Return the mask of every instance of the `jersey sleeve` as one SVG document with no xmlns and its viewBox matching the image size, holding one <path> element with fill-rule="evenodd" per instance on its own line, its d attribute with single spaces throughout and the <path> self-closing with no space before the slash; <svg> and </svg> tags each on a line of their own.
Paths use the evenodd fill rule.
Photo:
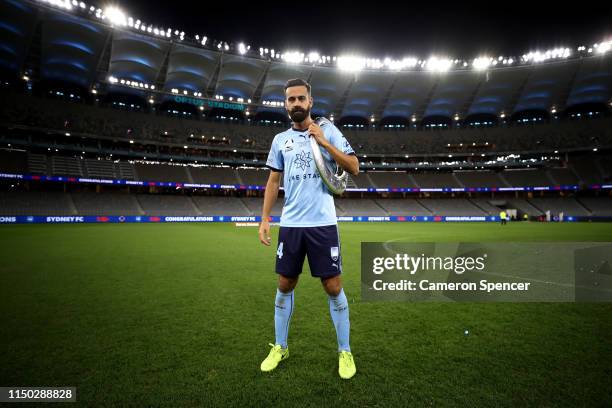
<svg viewBox="0 0 612 408">
<path fill-rule="evenodd" d="M 342 152 L 350 155 L 354 155 L 355 153 L 348 141 L 337 127 L 334 124 L 333 131 L 331 135 L 330 141 L 333 145 L 335 147 Z"/>
<path fill-rule="evenodd" d="M 282 153 L 282 151 L 279 146 L 278 141 L 278 136 L 274 137 L 269 153 L 267 158 L 266 165 L 269 168 L 273 171 L 282 172 L 284 169 L 284 159 Z"/>
</svg>

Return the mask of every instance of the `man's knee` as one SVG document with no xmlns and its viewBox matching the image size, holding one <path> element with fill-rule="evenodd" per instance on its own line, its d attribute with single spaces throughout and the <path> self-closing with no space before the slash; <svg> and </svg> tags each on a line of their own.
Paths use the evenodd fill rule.
<svg viewBox="0 0 612 408">
<path fill-rule="evenodd" d="M 278 287 L 281 292 L 285 293 L 289 292 L 293 290 L 297 284 L 298 280 L 298 277 L 289 277 L 282 275 L 279 274 L 279 280 Z"/>
<path fill-rule="evenodd" d="M 341 280 L 339 275 L 330 278 L 324 279 L 321 280 L 324 288 L 327 294 L 335 297 L 339 295 L 342 289 L 342 285 Z"/>
</svg>

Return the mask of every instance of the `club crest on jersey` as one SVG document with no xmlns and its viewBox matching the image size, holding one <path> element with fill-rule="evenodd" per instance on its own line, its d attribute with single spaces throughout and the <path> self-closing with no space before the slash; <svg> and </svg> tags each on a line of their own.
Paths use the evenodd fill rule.
<svg viewBox="0 0 612 408">
<path fill-rule="evenodd" d="M 309 155 L 312 153 L 301 150 L 303 151 L 301 151 L 295 155 L 295 164 L 296 168 L 298 168 L 304 171 L 306 168 L 310 168 L 310 162 L 314 159 Z"/>
<path fill-rule="evenodd" d="M 339 248 L 337 247 L 331 247 L 330 250 L 331 257 L 333 261 L 337 261 L 338 260 L 339 252 Z"/>
<path fill-rule="evenodd" d="M 284 144 L 284 148 L 285 152 L 292 151 L 293 149 L 293 139 L 287 139 Z"/>
</svg>

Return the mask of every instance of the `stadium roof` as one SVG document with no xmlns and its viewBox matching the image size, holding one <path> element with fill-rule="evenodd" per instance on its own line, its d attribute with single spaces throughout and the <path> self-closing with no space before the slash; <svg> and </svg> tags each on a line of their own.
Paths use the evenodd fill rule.
<svg viewBox="0 0 612 408">
<path fill-rule="evenodd" d="M 430 117 L 465 118 L 471 115 L 507 115 L 527 110 L 560 110 L 582 103 L 612 103 L 612 53 L 607 52 L 612 42 L 598 44 L 599 51 L 586 50 L 567 59 L 566 48 L 548 54 L 525 54 L 518 65 L 511 58 L 499 59 L 485 58 L 462 70 L 461 60 L 412 61 L 412 69 L 391 70 L 383 61 L 382 70 L 357 68 L 379 67 L 375 60 L 354 58 L 327 62 L 325 56 L 296 56 L 298 63 L 287 62 L 288 58 L 276 58 L 277 51 L 258 52 L 242 45 L 234 49 L 225 44 L 207 47 L 203 38 L 198 36 L 199 44 L 187 40 L 184 32 L 168 28 L 153 28 L 120 14 L 106 16 L 103 11 L 79 2 L 56 1 L 60 9 L 13 0 L 0 0 L 0 67 L 19 76 L 33 70 L 40 72 L 40 79 L 58 80 L 91 89 L 104 83 L 108 90 L 126 89 L 147 99 L 154 93 L 178 94 L 198 98 L 216 98 L 248 104 L 250 112 L 277 111 L 284 114 L 282 104 L 284 83 L 288 78 L 303 77 L 311 82 L 315 104 L 314 113 L 337 118 L 354 117 L 376 121 L 390 117 L 421 120 Z M 458 65 L 458 69 L 448 69 L 449 65 Z"/>
</svg>

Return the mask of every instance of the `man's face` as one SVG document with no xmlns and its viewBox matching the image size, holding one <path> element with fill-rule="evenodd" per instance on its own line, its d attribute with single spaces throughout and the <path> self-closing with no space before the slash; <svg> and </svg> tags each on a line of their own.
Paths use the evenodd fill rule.
<svg viewBox="0 0 612 408">
<path fill-rule="evenodd" d="M 294 123 L 300 123 L 310 116 L 311 107 L 313 102 L 311 97 L 308 94 L 307 88 L 304 86 L 294 86 L 286 89 L 286 93 L 285 106 L 289 115 L 289 116 Z"/>
</svg>

